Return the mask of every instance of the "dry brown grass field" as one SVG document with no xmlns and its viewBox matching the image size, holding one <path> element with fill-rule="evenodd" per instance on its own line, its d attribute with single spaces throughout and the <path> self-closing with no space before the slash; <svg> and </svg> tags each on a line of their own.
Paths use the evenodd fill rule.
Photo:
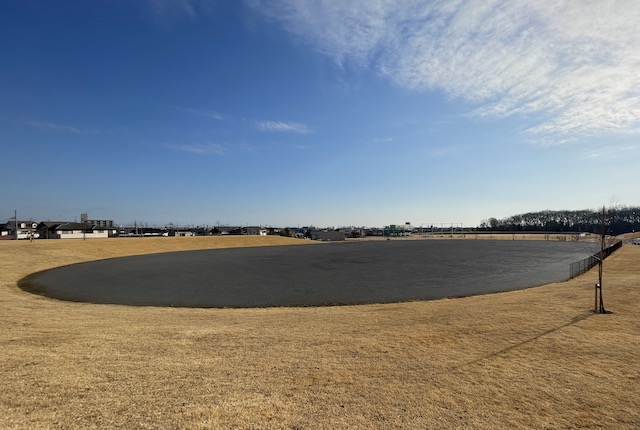
<svg viewBox="0 0 640 430">
<path fill-rule="evenodd" d="M 378 305 L 306 308 L 218 309 L 162 308 L 83 304 L 59 301 L 23 292 L 16 285 L 17 280 L 32 272 L 71 263 L 134 254 L 220 247 L 309 243 L 281 237 L 119 239 L 75 241 L 0 242 L 0 429 L 206 429 L 229 428 L 254 429 L 348 429 L 367 428 L 476 429 L 640 429 L 640 246 L 625 246 L 605 263 L 604 299 L 609 315 L 593 314 L 593 287 L 598 275 L 592 271 L 572 281 L 519 291 L 458 299 Z"/>
</svg>

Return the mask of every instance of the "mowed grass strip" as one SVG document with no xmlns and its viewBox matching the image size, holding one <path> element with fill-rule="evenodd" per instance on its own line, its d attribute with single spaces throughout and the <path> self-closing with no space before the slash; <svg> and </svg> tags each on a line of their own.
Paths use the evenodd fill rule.
<svg viewBox="0 0 640 430">
<path fill-rule="evenodd" d="M 640 428 L 640 246 L 626 246 L 609 258 L 605 264 L 604 301 L 611 314 L 593 315 L 593 289 L 598 273 L 593 271 L 570 281 L 526 290 L 458 299 L 378 305 L 308 308 L 228 309 L 157 308 L 83 304 L 59 301 L 23 292 L 15 286 L 18 279 L 32 272 L 70 263 L 128 255 L 195 249 L 310 243 L 306 241 L 271 237 L 120 239 L 75 241 L 0 242 L 0 429 L 110 428 L 148 429 L 272 428 L 277 429 L 392 428 L 460 428 Z"/>
</svg>

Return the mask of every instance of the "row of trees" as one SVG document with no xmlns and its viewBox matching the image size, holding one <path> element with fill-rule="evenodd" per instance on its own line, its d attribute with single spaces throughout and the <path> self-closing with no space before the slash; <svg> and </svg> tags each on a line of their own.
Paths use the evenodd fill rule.
<svg viewBox="0 0 640 430">
<path fill-rule="evenodd" d="M 564 232 L 585 232 L 600 233 L 602 223 L 602 210 L 560 210 L 556 211 L 546 210 L 545 211 L 533 212 L 511 216 L 503 219 L 490 218 L 481 222 L 480 229 L 495 231 L 519 231 Z M 640 231 L 640 207 L 622 206 L 607 208 L 606 215 L 607 234 L 614 235 L 635 231 Z"/>
</svg>

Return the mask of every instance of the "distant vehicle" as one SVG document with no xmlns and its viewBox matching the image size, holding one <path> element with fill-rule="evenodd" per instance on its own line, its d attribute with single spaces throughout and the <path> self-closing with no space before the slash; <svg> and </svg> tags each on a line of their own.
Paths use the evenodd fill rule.
<svg viewBox="0 0 640 430">
<path fill-rule="evenodd" d="M 635 245 L 640 245 L 640 238 L 636 238 L 632 240 L 632 244 Z"/>
</svg>

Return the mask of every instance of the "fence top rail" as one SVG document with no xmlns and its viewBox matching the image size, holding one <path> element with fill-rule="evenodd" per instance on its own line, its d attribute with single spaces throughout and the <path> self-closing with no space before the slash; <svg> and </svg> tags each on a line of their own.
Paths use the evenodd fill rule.
<svg viewBox="0 0 640 430">
<path fill-rule="evenodd" d="M 603 250 L 579 261 L 570 264 L 570 279 L 575 277 L 586 272 L 593 267 L 601 260 L 600 256 L 602 252 L 603 256 L 602 259 L 605 259 L 622 246 L 622 241 L 617 241 L 607 247 Z"/>
</svg>

